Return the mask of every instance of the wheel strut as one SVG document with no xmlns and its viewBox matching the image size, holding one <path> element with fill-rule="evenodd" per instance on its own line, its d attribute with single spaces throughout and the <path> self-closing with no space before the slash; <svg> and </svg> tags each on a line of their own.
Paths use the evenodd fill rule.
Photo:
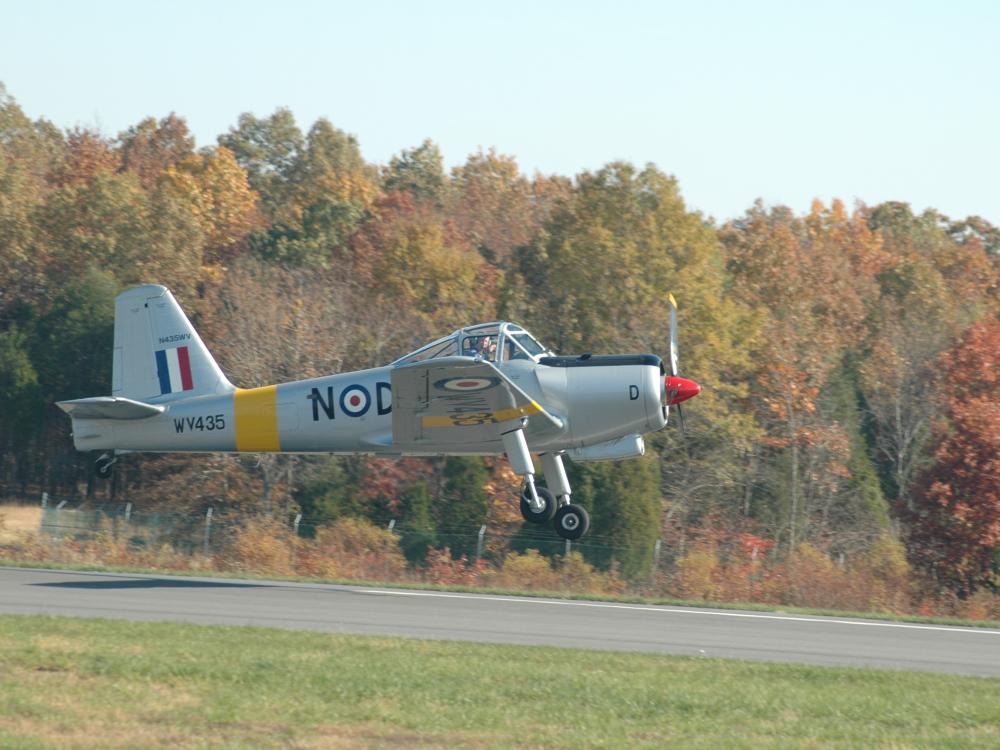
<svg viewBox="0 0 1000 750">
<path fill-rule="evenodd" d="M 533 514 L 539 514 L 544 512 L 546 505 L 544 500 L 539 495 L 534 484 L 534 467 L 527 444 L 522 426 L 519 426 L 502 434 L 502 441 L 509 461 L 515 473 L 524 477 L 524 488 L 522 494 Z"/>
<path fill-rule="evenodd" d="M 559 506 L 571 504 L 571 490 L 567 475 L 562 460 L 562 454 L 557 453 L 541 453 L 541 459 L 547 486 L 556 497 Z"/>
</svg>

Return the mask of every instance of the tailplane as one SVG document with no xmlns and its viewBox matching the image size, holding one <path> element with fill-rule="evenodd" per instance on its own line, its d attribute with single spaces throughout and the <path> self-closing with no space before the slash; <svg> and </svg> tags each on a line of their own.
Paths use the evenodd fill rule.
<svg viewBox="0 0 1000 750">
<path fill-rule="evenodd" d="M 142 402 L 161 402 L 192 396 L 229 393 L 235 390 L 223 373 L 174 297 L 166 287 L 158 285 L 146 285 L 127 290 L 116 297 L 114 336 L 112 395 Z"/>
</svg>

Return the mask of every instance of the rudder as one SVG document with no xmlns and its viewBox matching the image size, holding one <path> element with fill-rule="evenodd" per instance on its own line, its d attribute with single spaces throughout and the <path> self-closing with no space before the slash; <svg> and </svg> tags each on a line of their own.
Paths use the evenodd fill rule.
<svg viewBox="0 0 1000 750">
<path fill-rule="evenodd" d="M 112 395 L 144 401 L 158 402 L 191 396 L 232 392 L 235 388 L 227 379 L 170 291 L 162 285 L 146 285 L 127 290 L 116 297 Z"/>
</svg>

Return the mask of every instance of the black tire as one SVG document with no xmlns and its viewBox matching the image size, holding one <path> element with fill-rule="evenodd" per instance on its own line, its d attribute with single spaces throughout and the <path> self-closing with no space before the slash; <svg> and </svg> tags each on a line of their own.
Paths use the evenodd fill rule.
<svg viewBox="0 0 1000 750">
<path fill-rule="evenodd" d="M 95 465 L 95 472 L 98 477 L 102 479 L 108 479 L 112 476 L 113 468 L 113 462 L 106 459 L 99 459 Z"/>
<path fill-rule="evenodd" d="M 557 510 L 553 523 L 556 532 L 562 539 L 576 540 L 582 537 L 589 529 L 589 516 L 586 510 L 578 505 L 564 505 Z"/>
<path fill-rule="evenodd" d="M 520 502 L 520 510 L 523 517 L 527 522 L 539 524 L 546 523 L 553 519 L 556 512 L 556 503 L 554 497 L 547 488 L 536 485 L 535 489 L 538 496 L 545 504 L 544 510 L 540 513 L 535 513 L 532 509 L 528 497 L 528 491 L 526 485 L 522 490 Z"/>
</svg>

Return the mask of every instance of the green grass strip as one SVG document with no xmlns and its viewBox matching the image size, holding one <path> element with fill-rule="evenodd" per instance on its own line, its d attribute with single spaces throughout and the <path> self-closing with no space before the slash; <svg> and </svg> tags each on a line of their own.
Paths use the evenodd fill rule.
<svg viewBox="0 0 1000 750">
<path fill-rule="evenodd" d="M 995 748 L 1000 746 L 1000 680 L 877 670 L 843 669 L 636 654 L 334 635 L 258 628 L 122 622 L 34 616 L 0 616 L 0 748 L 396 748 L 753 748 Z"/>
</svg>

